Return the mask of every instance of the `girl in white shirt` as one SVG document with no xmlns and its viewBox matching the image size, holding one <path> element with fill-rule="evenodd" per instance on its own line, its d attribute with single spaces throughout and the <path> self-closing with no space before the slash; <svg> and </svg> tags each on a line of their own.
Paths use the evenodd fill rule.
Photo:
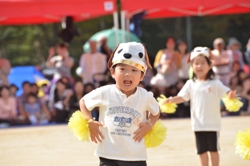
<svg viewBox="0 0 250 166">
<path fill-rule="evenodd" d="M 204 166 L 208 166 L 209 161 L 208 153 L 210 156 L 211 162 L 213 166 L 219 166 L 218 141 L 218 136 L 221 126 L 220 102 L 222 98 L 227 92 L 229 98 L 235 98 L 235 91 L 230 91 L 230 89 L 224 85 L 223 85 L 221 81 L 214 79 L 214 73 L 212 69 L 211 57 L 210 50 L 206 47 L 197 47 L 191 52 L 190 57 L 191 65 L 193 69 L 193 78 L 187 81 L 177 96 L 167 99 L 166 103 L 172 102 L 178 104 L 190 100 L 191 102 L 191 117 L 192 129 L 195 133 L 196 140 L 197 152 L 200 157 L 201 165 Z"/>
</svg>

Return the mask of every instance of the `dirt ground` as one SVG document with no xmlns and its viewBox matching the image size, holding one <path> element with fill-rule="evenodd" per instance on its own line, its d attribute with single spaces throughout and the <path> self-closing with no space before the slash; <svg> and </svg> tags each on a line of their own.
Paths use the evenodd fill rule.
<svg viewBox="0 0 250 166">
<path fill-rule="evenodd" d="M 79 166 L 97 166 L 99 162 L 97 157 L 93 155 L 96 145 L 90 142 L 81 142 L 76 139 L 66 125 L 55 125 L 53 126 L 27 127 L 2 129 L 0 131 L 0 166 Z M 199 159 L 196 153 L 195 141 L 193 132 L 191 130 L 190 119 L 167 119 L 163 121 L 168 129 L 167 138 L 162 145 L 156 148 L 148 149 L 148 166 L 194 166 L 199 165 Z M 220 145 L 221 149 L 220 154 L 220 166 L 250 166 L 250 161 L 246 161 L 240 158 L 239 154 L 235 154 L 234 138 L 239 130 L 245 130 L 246 128 L 250 128 L 250 116 L 239 117 L 222 117 L 222 129 L 220 135 Z"/>
</svg>

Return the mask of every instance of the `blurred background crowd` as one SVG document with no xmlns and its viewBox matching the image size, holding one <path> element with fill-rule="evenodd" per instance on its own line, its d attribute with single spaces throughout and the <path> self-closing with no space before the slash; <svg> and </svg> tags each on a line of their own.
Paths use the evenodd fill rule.
<svg viewBox="0 0 250 166">
<path fill-rule="evenodd" d="M 46 63 L 46 68 L 52 71 L 50 75 L 45 75 L 46 82 L 38 84 L 25 79 L 19 87 L 14 83 L 10 83 L 8 77 L 12 67 L 10 61 L 5 58 L 0 58 L 0 122 L 2 127 L 21 125 L 41 125 L 59 123 L 66 123 L 74 111 L 79 110 L 79 100 L 87 93 L 101 86 L 115 83 L 111 76 L 107 66 L 107 62 L 113 50 L 107 46 L 107 38 L 103 37 L 99 40 L 88 40 L 89 50 L 84 52 L 79 59 L 74 59 L 70 53 L 68 43 L 59 43 L 55 46 L 51 46 L 48 51 L 48 55 Z M 222 116 L 239 116 L 250 115 L 250 40 L 246 43 L 242 43 L 233 37 L 226 41 L 222 38 L 217 38 L 212 41 L 213 48 L 210 48 L 213 56 L 213 69 L 216 74 L 217 79 L 219 79 L 227 86 L 236 91 L 244 104 L 240 111 L 235 113 L 229 113 L 221 102 L 221 112 Z M 154 69 L 148 69 L 144 79 L 139 86 L 153 92 L 155 99 L 162 94 L 168 97 L 176 95 L 186 82 L 192 76 L 192 70 L 188 61 L 189 57 L 188 46 L 185 40 L 168 37 L 165 43 L 165 48 L 160 49 L 155 55 L 151 63 Z M 176 112 L 172 114 L 161 113 L 161 118 L 186 118 L 190 117 L 190 104 L 187 102 L 178 105 Z M 98 120 L 98 107 L 92 111 L 93 116 Z M 78 67 L 76 71 L 72 69 L 75 63 Z M 18 95 L 16 94 L 20 89 L 22 93 Z M 71 76 L 75 71 L 77 76 Z M 246 51 L 241 51 L 244 46 Z"/>
</svg>

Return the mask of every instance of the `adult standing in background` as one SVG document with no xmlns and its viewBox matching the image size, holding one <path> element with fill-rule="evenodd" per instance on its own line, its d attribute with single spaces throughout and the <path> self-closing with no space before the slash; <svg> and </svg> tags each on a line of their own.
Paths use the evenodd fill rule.
<svg viewBox="0 0 250 166">
<path fill-rule="evenodd" d="M 244 64 L 242 52 L 240 51 L 241 45 L 241 44 L 235 37 L 231 37 L 229 40 L 229 42 L 227 48 L 230 55 L 231 53 L 230 57 L 231 55 L 233 59 L 233 62 L 237 62 L 236 61 L 240 63 L 240 68 L 243 69 L 244 69 Z"/>
<path fill-rule="evenodd" d="M 11 68 L 11 64 L 9 60 L 5 58 L 0 58 L 0 85 L 5 85 L 9 86 L 8 76 L 10 72 Z M 1 56 L 1 51 L 0 54 Z"/>
<path fill-rule="evenodd" d="M 246 51 L 244 55 L 245 55 L 245 58 L 248 65 L 248 73 L 250 76 L 250 39 L 249 39 L 247 44 L 246 47 Z"/>
<path fill-rule="evenodd" d="M 71 57 L 70 56 L 68 51 L 68 47 L 67 45 L 63 43 L 59 43 L 56 47 L 57 56 L 56 54 L 54 57 L 54 53 L 53 48 L 50 48 L 49 52 L 49 56 L 47 61 L 46 64 L 49 67 L 53 67 L 55 68 L 55 72 L 53 78 L 53 80 L 57 80 L 61 78 L 63 76 L 65 76 L 71 79 L 71 68 L 73 67 L 74 63 L 74 59 Z"/>
<path fill-rule="evenodd" d="M 97 51 L 97 42 L 93 40 L 90 40 L 89 42 L 90 48 L 90 52 L 83 53 L 81 56 L 79 66 L 80 64 L 81 70 L 81 75 L 84 84 L 89 83 L 95 83 L 95 81 L 102 82 L 100 81 L 104 81 L 104 77 L 107 66 L 107 56 Z M 94 76 L 98 74 L 98 77 L 96 76 L 97 77 Z"/>
<path fill-rule="evenodd" d="M 157 73 L 159 73 L 164 76 L 167 85 L 166 86 L 168 87 L 175 84 L 178 80 L 179 79 L 178 72 L 178 71 L 181 67 L 181 60 L 179 55 L 175 50 L 175 45 L 176 43 L 174 38 L 173 37 L 169 37 L 166 42 L 166 48 L 158 51 L 154 62 L 154 68 L 157 69 Z"/>
<path fill-rule="evenodd" d="M 213 56 L 213 70 L 220 80 L 224 85 L 229 86 L 230 79 L 231 75 L 231 68 L 233 61 L 232 56 L 229 52 L 224 49 L 225 48 L 225 44 L 223 39 L 221 38 L 216 38 L 213 43 L 213 45 L 214 49 L 211 52 Z"/>
</svg>

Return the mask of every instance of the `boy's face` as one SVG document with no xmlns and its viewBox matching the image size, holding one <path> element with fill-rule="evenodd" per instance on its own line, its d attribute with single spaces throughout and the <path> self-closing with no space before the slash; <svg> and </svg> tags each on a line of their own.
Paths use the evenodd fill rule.
<svg viewBox="0 0 250 166">
<path fill-rule="evenodd" d="M 132 66 L 124 64 L 117 64 L 115 68 L 110 68 L 112 76 L 116 81 L 116 85 L 117 87 L 120 91 L 128 96 L 129 96 L 134 93 L 135 93 L 136 89 L 136 88 L 140 82 L 141 81 L 143 80 L 144 76 L 140 70 Z"/>
</svg>

